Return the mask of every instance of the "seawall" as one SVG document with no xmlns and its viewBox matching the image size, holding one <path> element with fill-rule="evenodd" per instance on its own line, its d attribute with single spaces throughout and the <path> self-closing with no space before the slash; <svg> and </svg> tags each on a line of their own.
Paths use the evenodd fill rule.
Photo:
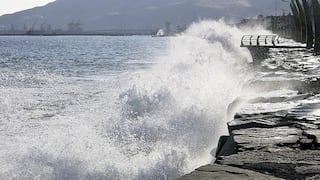
<svg viewBox="0 0 320 180">
<path fill-rule="evenodd" d="M 242 101 L 239 106 L 229 107 L 237 113 L 232 120 L 228 124 L 229 136 L 225 136 L 221 137 L 216 154 L 216 161 L 212 164 L 201 167 L 197 169 L 193 172 L 178 179 L 181 180 L 200 179 L 320 179 L 320 57 L 313 56 L 312 53 L 302 49 L 293 50 L 281 49 L 277 49 L 270 52 L 270 56 L 257 65 L 257 75 L 255 79 L 247 84 L 247 89 L 254 89 L 258 94 L 241 97 L 236 101 Z"/>
</svg>

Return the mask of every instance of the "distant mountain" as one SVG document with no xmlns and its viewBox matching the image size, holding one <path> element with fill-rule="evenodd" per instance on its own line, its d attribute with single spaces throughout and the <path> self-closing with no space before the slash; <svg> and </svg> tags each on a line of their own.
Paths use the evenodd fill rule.
<svg viewBox="0 0 320 180">
<path fill-rule="evenodd" d="M 0 28 L 14 28 L 18 29 L 34 27 L 35 28 L 40 28 L 41 24 L 50 24 L 52 28 L 67 29 L 70 22 L 74 20 L 74 22 L 81 22 L 83 29 L 88 30 L 123 29 L 155 29 L 163 26 L 166 22 L 170 22 L 172 26 L 181 26 L 200 19 L 217 18 L 224 17 L 238 19 L 255 16 L 259 14 L 270 15 L 275 13 L 275 1 L 257 0 L 167 0 L 57 0 L 43 7 L 39 7 L 11 14 L 0 16 Z M 279 15 L 281 10 L 287 10 L 289 3 L 285 3 L 279 0 L 277 8 Z"/>
</svg>

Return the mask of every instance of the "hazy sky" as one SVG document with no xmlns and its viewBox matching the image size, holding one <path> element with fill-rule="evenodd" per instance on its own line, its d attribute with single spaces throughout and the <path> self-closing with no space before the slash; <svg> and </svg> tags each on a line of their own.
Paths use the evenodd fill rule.
<svg viewBox="0 0 320 180">
<path fill-rule="evenodd" d="M 53 1 L 56 1 L 54 0 L 0 0 L 0 15 L 17 12 L 18 11 L 27 9 L 32 8 L 37 6 L 41 6 Z"/>
</svg>

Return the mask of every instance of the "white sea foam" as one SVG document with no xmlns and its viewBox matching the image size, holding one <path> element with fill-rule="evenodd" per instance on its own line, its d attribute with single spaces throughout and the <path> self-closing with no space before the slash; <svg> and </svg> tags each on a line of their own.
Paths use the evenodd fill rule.
<svg viewBox="0 0 320 180">
<path fill-rule="evenodd" d="M 8 89 L 3 88 L 0 96 L 6 108 L 0 111 L 7 116 L 1 114 L 0 179 L 14 178 L 29 179 L 170 179 L 191 171 L 197 167 L 211 162 L 214 158 L 210 153 L 215 146 L 220 135 L 226 132 L 226 113 L 228 105 L 241 93 L 242 85 L 252 76 L 246 64 L 252 60 L 248 51 L 239 47 L 242 34 L 257 33 L 265 33 L 260 29 L 252 29 L 244 31 L 232 26 L 227 25 L 222 21 L 204 21 L 191 25 L 186 32 L 177 37 L 169 38 L 167 55 L 157 57 L 154 65 L 148 69 L 134 73 L 129 78 L 127 73 L 117 77 L 93 78 L 89 81 L 81 80 L 77 81 L 67 78 L 57 84 L 56 77 L 47 76 L 40 78 L 41 82 L 47 78 L 43 88 L 37 89 L 20 88 Z M 11 117 L 12 110 L 16 113 L 18 117 Z M 44 86 L 51 81 L 55 86 Z M 29 83 L 33 81 L 28 79 Z"/>
</svg>

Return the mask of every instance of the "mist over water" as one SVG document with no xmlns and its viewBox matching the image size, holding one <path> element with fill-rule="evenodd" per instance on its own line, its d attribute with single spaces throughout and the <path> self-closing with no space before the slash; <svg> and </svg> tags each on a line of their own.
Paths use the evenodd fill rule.
<svg viewBox="0 0 320 180">
<path fill-rule="evenodd" d="M 0 64 L 0 179 L 164 179 L 172 179 L 212 161 L 213 157 L 210 153 L 215 147 L 221 134 L 226 133 L 227 107 L 241 92 L 241 88 L 245 82 L 253 77 L 247 64 L 251 59 L 249 52 L 239 47 L 241 36 L 245 34 L 265 32 L 261 29 L 241 30 L 235 27 L 227 25 L 222 21 L 204 21 L 191 25 L 186 32 L 176 37 L 165 38 L 135 37 L 110 38 L 106 37 L 70 37 L 66 39 L 50 39 L 47 44 L 40 39 L 2 39 L 2 43 L 11 43 L 12 47 L 1 49 Z M 12 48 L 21 46 L 30 48 L 23 53 L 9 52 Z M 39 44 L 50 45 L 51 50 L 43 52 Z"/>
</svg>

